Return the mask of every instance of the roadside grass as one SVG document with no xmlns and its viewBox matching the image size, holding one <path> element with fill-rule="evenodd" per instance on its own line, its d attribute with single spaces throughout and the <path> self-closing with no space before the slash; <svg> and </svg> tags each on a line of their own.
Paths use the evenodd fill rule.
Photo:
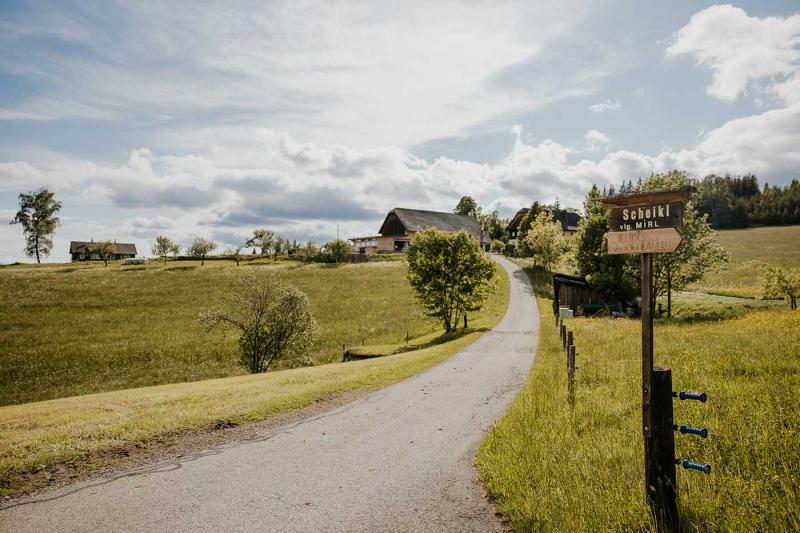
<svg viewBox="0 0 800 533">
<path fill-rule="evenodd" d="M 375 390 L 411 376 L 440 362 L 473 342 L 502 319 L 508 304 L 509 279 L 499 265 L 496 289 L 480 312 L 476 313 L 466 334 L 451 335 L 443 339 L 430 334 L 415 342 L 420 349 L 366 360 L 276 371 L 268 373 L 114 391 L 24 404 L 0 407 L 0 494 L 14 493 L 18 476 L 66 463 L 79 470 L 99 467 L 102 453 L 142 446 L 157 440 L 178 438 L 182 432 L 211 429 L 260 420 L 348 392 Z M 399 274 L 392 263 L 378 263 Z M 396 349 L 404 349 L 405 340 L 395 345 Z M 348 272 L 347 267 L 332 272 Z M 353 265 L 356 272 L 364 265 Z"/>
<path fill-rule="evenodd" d="M 308 293 L 322 332 L 310 356 L 318 363 L 341 361 L 342 345 L 390 344 L 432 333 L 437 327 L 422 313 L 405 278 L 405 262 L 391 261 L 346 265 L 303 265 L 297 262 L 256 259 L 236 267 L 234 261 L 208 261 L 201 267 L 197 261 L 154 261 L 145 266 L 93 263 L 44 265 L 17 265 L 0 268 L 0 391 L 0 406 L 111 390 L 239 375 L 246 372 L 238 363 L 236 338 L 218 331 L 208 334 L 195 322 L 198 312 L 216 305 L 244 274 L 268 271 Z"/>
<path fill-rule="evenodd" d="M 721 295 L 754 298 L 760 298 L 762 283 L 760 274 L 750 262 L 761 261 L 783 267 L 792 267 L 800 264 L 800 226 L 780 226 L 718 231 L 720 242 L 730 254 L 730 262 L 720 270 L 707 274 L 703 280 L 690 287 L 690 289 Z"/>
<path fill-rule="evenodd" d="M 544 297 L 546 289 L 540 282 L 539 303 L 542 321 L 536 359 L 525 388 L 479 448 L 476 463 L 482 482 L 516 531 L 644 531 L 653 529 L 644 497 L 641 429 L 640 348 L 640 322 L 622 319 L 573 319 L 568 322 L 575 335 L 577 358 L 575 408 L 569 408 L 566 387 L 566 360 L 552 317 L 552 301 Z M 709 439 L 676 435 L 677 456 L 711 464 L 714 470 L 710 476 L 678 469 L 679 501 L 684 528 L 693 531 L 788 531 L 800 528 L 800 313 L 780 308 L 754 310 L 731 319 L 658 322 L 655 327 L 656 364 L 672 368 L 675 390 L 703 390 L 710 396 L 707 404 L 675 401 L 675 422 L 709 428 Z"/>
</svg>

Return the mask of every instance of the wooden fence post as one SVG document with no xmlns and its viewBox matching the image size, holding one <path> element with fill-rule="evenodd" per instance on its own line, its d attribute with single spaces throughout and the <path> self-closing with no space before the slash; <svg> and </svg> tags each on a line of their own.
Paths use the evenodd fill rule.
<svg viewBox="0 0 800 533">
<path fill-rule="evenodd" d="M 568 349 L 568 398 L 570 405 L 574 404 L 574 383 L 575 361 L 575 345 L 570 345 Z"/>
<path fill-rule="evenodd" d="M 573 335 L 573 331 L 569 330 L 568 329 L 567 334 L 565 349 L 566 347 L 568 350 L 568 347 L 574 344 Z"/>
<path fill-rule="evenodd" d="M 680 524 L 677 506 L 675 453 L 671 370 L 667 368 L 654 368 L 652 372 L 651 385 L 652 425 L 650 434 L 649 453 L 647 460 L 647 489 L 648 501 L 652 510 L 657 531 L 680 531 Z"/>
</svg>

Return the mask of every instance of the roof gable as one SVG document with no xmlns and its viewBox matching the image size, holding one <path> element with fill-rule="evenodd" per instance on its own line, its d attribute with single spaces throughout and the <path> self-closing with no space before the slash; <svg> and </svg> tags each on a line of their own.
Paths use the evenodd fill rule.
<svg viewBox="0 0 800 533">
<path fill-rule="evenodd" d="M 433 211 L 399 208 L 394 208 L 387 216 L 379 231 L 382 236 L 399 235 L 412 231 L 417 232 L 432 227 L 438 230 L 453 233 L 463 230 L 477 239 L 481 238 L 481 229 L 476 219 L 467 215 Z M 489 242 L 488 236 L 484 235 L 484 241 Z"/>
<path fill-rule="evenodd" d="M 136 256 L 137 252 L 135 244 L 131 243 L 115 243 L 115 254 L 130 255 Z M 70 253 L 88 253 L 87 245 L 93 244 L 93 241 L 70 241 Z"/>
</svg>

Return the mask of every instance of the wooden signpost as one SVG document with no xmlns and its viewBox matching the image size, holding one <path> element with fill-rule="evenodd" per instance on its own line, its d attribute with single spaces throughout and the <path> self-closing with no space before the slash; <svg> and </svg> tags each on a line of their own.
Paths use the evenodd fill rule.
<svg viewBox="0 0 800 533">
<path fill-rule="evenodd" d="M 654 368 L 653 363 L 653 253 L 664 253 L 676 251 L 682 240 L 676 228 L 680 227 L 684 203 L 689 197 L 689 191 L 663 191 L 643 193 L 607 198 L 602 202 L 612 210 L 609 216 L 610 231 L 607 235 L 609 254 L 641 253 L 642 393 L 642 427 L 645 457 L 645 482 L 647 498 L 659 529 L 675 530 L 679 528 L 676 492 L 676 475 L 672 426 L 672 389 L 670 369 Z"/>
</svg>

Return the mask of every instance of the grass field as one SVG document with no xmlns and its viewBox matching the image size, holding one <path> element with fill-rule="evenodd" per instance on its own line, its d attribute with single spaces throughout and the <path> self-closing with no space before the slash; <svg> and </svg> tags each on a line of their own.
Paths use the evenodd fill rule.
<svg viewBox="0 0 800 533">
<path fill-rule="evenodd" d="M 441 361 L 472 342 L 501 319 L 507 306 L 509 283 L 503 269 L 498 267 L 497 287 L 484 308 L 471 321 L 469 330 L 441 339 L 438 332 L 421 335 L 407 344 L 399 339 L 394 349 L 412 349 L 406 352 L 362 361 L 329 364 L 250 375 L 122 390 L 0 407 L 0 493 L 14 493 L 19 475 L 66 463 L 78 468 L 92 468 L 103 452 L 143 445 L 154 440 L 167 439 L 187 431 L 208 429 L 258 420 L 289 410 L 301 408 L 348 391 L 377 389 L 410 376 Z M 402 263 L 379 263 L 379 267 L 355 265 L 321 271 L 325 281 L 332 284 L 360 283 L 352 278 L 383 276 L 386 271 L 402 277 Z M 213 272 L 200 273 L 218 281 L 222 276 L 238 274 L 237 270 Z M 391 287 L 398 288 L 388 277 L 377 278 Z M 388 307 L 391 313 L 402 312 L 402 307 Z M 320 316 L 321 324 L 337 322 Z M 317 269 L 298 269 L 306 275 Z M 101 277 L 125 274 L 99 273 Z M 384 333 L 384 338 L 390 338 L 396 333 Z M 421 329 L 431 330 L 428 322 Z M 388 352 L 391 345 L 383 345 Z"/>
<path fill-rule="evenodd" d="M 567 404 L 565 356 L 551 319 L 551 301 L 541 296 L 539 302 L 543 320 L 536 359 L 527 384 L 508 412 L 483 443 L 475 460 L 482 480 L 501 511 L 518 531 L 646 531 L 652 528 L 644 498 L 640 403 L 640 322 L 621 319 L 572 319 L 568 325 L 574 332 L 577 351 L 577 394 L 574 409 Z M 675 421 L 709 428 L 709 439 L 676 435 L 677 456 L 713 465 L 711 476 L 680 470 L 677 478 L 683 526 L 695 531 L 787 531 L 800 529 L 800 324 L 800 313 L 780 308 L 754 309 L 733 318 L 662 322 L 656 323 L 656 364 L 672 368 L 675 390 L 704 390 L 711 398 L 707 404 L 675 401 Z M 540 296 L 547 294 L 546 281 L 537 280 Z"/>
<path fill-rule="evenodd" d="M 243 374 L 245 370 L 238 365 L 236 338 L 219 332 L 208 334 L 195 322 L 198 312 L 216 305 L 219 299 L 243 274 L 267 270 L 300 288 L 310 296 L 321 333 L 312 355 L 321 364 L 341 360 L 343 345 L 396 343 L 408 335 L 415 337 L 432 332 L 435 326 L 423 316 L 405 279 L 405 263 L 397 261 L 335 266 L 263 261 L 237 267 L 230 261 L 209 261 L 202 267 L 196 262 L 183 261 L 135 266 L 80 264 L 0 267 L 0 406 L 133 387 L 208 379 Z"/>
<path fill-rule="evenodd" d="M 703 280 L 692 287 L 694 289 L 722 295 L 760 298 L 762 282 L 758 271 L 751 265 L 751 261 L 761 261 L 783 267 L 791 267 L 800 265 L 800 226 L 784 226 L 718 231 L 720 242 L 730 254 L 730 262 L 721 270 L 708 274 Z"/>
</svg>

